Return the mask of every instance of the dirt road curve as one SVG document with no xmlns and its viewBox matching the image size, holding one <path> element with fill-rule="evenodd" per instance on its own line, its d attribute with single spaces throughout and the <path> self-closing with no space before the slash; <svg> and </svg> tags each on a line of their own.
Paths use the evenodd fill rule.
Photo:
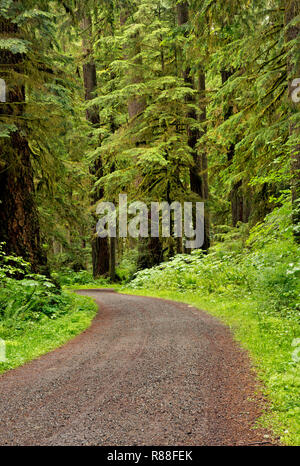
<svg viewBox="0 0 300 466">
<path fill-rule="evenodd" d="M 91 327 L 85 332 L 63 347 L 0 377 L 0 445 L 209 445 L 233 445 L 266 444 L 265 432 L 252 431 L 251 427 L 259 414 L 260 400 L 254 397 L 255 383 L 247 357 L 232 340 L 229 331 L 213 318 L 186 305 L 154 299 L 121 295 L 110 292 L 81 291 L 80 294 L 95 297 L 100 310 Z"/>
</svg>

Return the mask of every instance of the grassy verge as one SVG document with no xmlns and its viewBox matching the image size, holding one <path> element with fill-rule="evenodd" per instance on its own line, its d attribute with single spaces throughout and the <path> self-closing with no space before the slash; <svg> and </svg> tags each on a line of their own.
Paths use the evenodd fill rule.
<svg viewBox="0 0 300 466">
<path fill-rule="evenodd" d="M 265 394 L 270 401 L 270 408 L 259 421 L 260 425 L 270 428 L 276 436 L 280 437 L 282 443 L 289 445 L 300 445 L 300 419 L 299 388 L 300 384 L 299 363 L 294 361 L 292 355 L 295 349 L 292 345 L 293 340 L 299 335 L 299 326 L 294 322 L 289 320 L 266 315 L 262 316 L 257 302 L 250 298 L 234 299 L 211 294 L 203 297 L 196 292 L 189 291 L 188 293 L 163 290 L 163 291 L 144 289 L 135 290 L 128 288 L 123 288 L 121 293 L 156 297 L 174 300 L 187 303 L 204 310 L 218 318 L 230 327 L 236 340 L 240 343 L 243 348 L 247 349 L 254 364 L 257 373 L 265 388 Z"/>
<path fill-rule="evenodd" d="M 97 306 L 94 301 L 90 298 L 75 295 L 70 293 L 69 299 L 61 315 L 55 318 L 51 318 L 43 316 L 35 322 L 33 321 L 23 322 L 10 328 L 0 321 L 0 337 L 5 341 L 6 347 L 6 362 L 0 362 L 0 373 L 1 373 L 21 365 L 50 351 L 62 345 L 76 336 L 89 327 L 97 311 Z"/>
<path fill-rule="evenodd" d="M 95 282 L 97 283 L 92 283 L 81 285 L 82 284 L 78 284 L 63 286 L 63 289 L 67 291 L 78 290 L 100 289 L 118 289 L 122 286 L 120 285 L 104 283 L 106 284 L 99 283 Z"/>
</svg>

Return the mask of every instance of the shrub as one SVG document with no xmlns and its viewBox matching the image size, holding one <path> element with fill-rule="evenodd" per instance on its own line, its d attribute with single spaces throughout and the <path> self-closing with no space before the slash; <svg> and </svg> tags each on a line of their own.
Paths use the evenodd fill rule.
<svg viewBox="0 0 300 466">
<path fill-rule="evenodd" d="M 128 287 L 134 289 L 143 288 L 156 289 L 159 283 L 159 288 L 182 292 L 190 290 L 202 294 L 228 295 L 237 298 L 252 296 L 258 304 L 261 313 L 274 314 L 295 319 L 299 318 L 299 300 L 300 285 L 299 274 L 300 270 L 299 253 L 299 247 L 294 243 L 289 220 L 290 210 L 287 211 L 286 206 L 282 206 L 266 217 L 266 221 L 251 231 L 248 241 L 243 241 L 244 248 L 230 248 L 228 239 L 225 234 L 224 240 L 213 247 L 208 255 L 204 255 L 201 250 L 195 250 L 190 255 L 182 254 L 156 267 L 138 272 Z M 228 234 L 230 239 L 234 236 L 231 228 Z M 241 233 L 244 237 L 245 227 Z"/>
<path fill-rule="evenodd" d="M 102 278 L 94 279 L 92 274 L 86 270 L 82 270 L 77 272 L 66 268 L 61 271 L 52 273 L 52 277 L 62 286 L 85 285 L 99 285 L 103 284 L 103 285 L 108 283 L 108 279 Z"/>
<path fill-rule="evenodd" d="M 46 277 L 42 275 L 30 273 L 30 265 L 21 258 L 11 255 L 7 255 L 4 251 L 4 243 L 0 244 L 0 318 L 5 327 L 20 327 L 22 322 L 39 320 L 43 315 L 53 319 L 63 312 L 68 301 L 68 297 L 61 293 L 53 283 Z"/>
</svg>

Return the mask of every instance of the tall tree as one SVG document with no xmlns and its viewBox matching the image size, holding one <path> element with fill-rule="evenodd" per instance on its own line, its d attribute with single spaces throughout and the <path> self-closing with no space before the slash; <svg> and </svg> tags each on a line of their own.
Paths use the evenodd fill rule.
<svg viewBox="0 0 300 466">
<path fill-rule="evenodd" d="M 97 89 L 97 84 L 96 65 L 93 59 L 92 32 L 92 21 L 90 15 L 86 15 L 83 19 L 82 23 L 83 39 L 83 49 L 84 55 L 83 74 L 85 93 L 85 100 L 90 101 L 95 97 L 95 93 Z M 92 252 L 93 274 L 95 278 L 108 273 L 109 271 L 109 246 L 107 238 L 99 238 L 94 230 L 92 241 Z M 100 121 L 99 108 L 95 105 L 87 108 L 86 113 L 86 117 L 95 130 L 100 127 Z M 103 176 L 103 170 L 101 157 L 100 155 L 90 168 L 90 173 L 99 179 Z M 104 193 L 102 187 L 93 190 L 92 203 L 95 204 L 102 198 Z"/>
<path fill-rule="evenodd" d="M 139 30 L 133 30 L 130 34 L 130 42 L 124 50 L 124 59 L 128 60 L 129 64 L 129 74 L 128 78 L 130 86 L 138 85 L 144 82 L 143 71 L 143 62 L 141 52 L 142 52 L 140 43 L 141 39 Z M 162 248 L 160 238 L 151 238 L 145 239 L 139 238 L 139 256 L 138 263 L 140 268 L 146 268 L 154 266 L 161 262 L 162 256 Z M 141 95 L 138 93 L 128 98 L 128 107 L 129 125 L 134 127 L 137 118 L 142 118 L 142 115 L 146 108 L 147 104 L 145 96 Z M 126 22 L 130 15 L 130 9 L 126 9 L 121 12 L 120 20 L 121 26 L 125 26 Z M 141 183 L 142 177 L 142 173 L 138 172 L 136 177 L 135 184 L 137 186 Z M 136 141 L 136 146 L 139 147 L 145 145 L 147 141 Z"/>
<path fill-rule="evenodd" d="M 0 30 L 2 45 L 0 52 L 1 73 L 6 83 L 7 88 L 6 97 L 6 102 L 0 104 L 0 116 L 8 133 L 0 141 L 1 159 L 0 184 L 0 241 L 6 242 L 6 249 L 11 253 L 17 254 L 31 263 L 33 271 L 41 273 L 48 274 L 47 259 L 41 243 L 38 211 L 35 200 L 34 174 L 32 164 L 32 154 L 27 137 L 28 129 L 26 125 L 26 97 L 25 86 L 26 52 L 25 43 L 21 37 L 19 26 L 15 20 L 18 13 L 18 2 L 14 2 L 14 14 L 10 16 L 7 14 L 0 17 Z"/>
<path fill-rule="evenodd" d="M 250 213 L 249 204 L 246 197 L 244 192 L 245 188 L 243 185 L 243 180 L 233 182 L 231 187 L 230 194 L 231 214 L 232 220 L 232 224 L 235 228 L 239 222 L 248 222 Z M 227 153 L 227 158 L 228 164 L 232 164 L 234 160 L 235 150 L 235 143 L 231 141 Z M 234 69 L 225 70 L 221 70 L 222 85 L 226 84 L 228 80 L 232 77 L 234 73 Z M 225 105 L 224 118 L 225 121 L 231 117 L 234 113 L 233 105 L 230 101 Z"/>
<path fill-rule="evenodd" d="M 296 78 L 300 79 L 300 64 L 299 51 L 300 29 L 300 5 L 298 0 L 286 0 L 285 5 L 285 15 L 286 39 L 289 50 L 287 68 L 289 97 L 291 112 L 291 116 L 289 129 L 292 142 L 291 153 L 292 187 L 293 219 L 294 229 L 294 235 L 297 242 L 300 243 L 300 141 L 300 134 L 299 111 L 297 119 L 296 118 L 299 104 L 293 98 L 293 93 L 295 90 L 293 83 Z"/>
<path fill-rule="evenodd" d="M 188 144 L 191 149 L 194 163 L 190 171 L 190 183 L 192 192 L 200 196 L 203 201 L 207 201 L 209 196 L 208 181 L 208 167 L 206 150 L 202 147 L 201 154 L 197 146 L 201 137 L 205 134 L 202 128 L 202 135 L 196 125 L 192 123 L 187 127 L 188 137 Z M 199 74 L 199 92 L 201 96 L 200 113 L 200 120 L 203 126 L 205 123 L 206 115 L 205 92 L 205 73 L 202 67 L 200 67 Z M 179 26 L 184 27 L 189 26 L 189 5 L 187 1 L 180 1 L 177 5 L 177 20 Z M 195 80 L 189 63 L 185 57 L 183 57 L 183 78 L 186 84 L 193 90 L 195 90 Z M 188 114 L 190 121 L 198 122 L 198 116 L 195 108 L 196 104 L 195 96 L 192 94 L 186 98 L 187 102 L 191 104 Z M 209 235 L 209 221 L 208 206 L 206 202 L 205 208 L 206 212 L 205 217 L 205 229 L 203 249 L 207 250 L 210 244 Z M 185 35 L 189 33 L 186 30 Z"/>
</svg>

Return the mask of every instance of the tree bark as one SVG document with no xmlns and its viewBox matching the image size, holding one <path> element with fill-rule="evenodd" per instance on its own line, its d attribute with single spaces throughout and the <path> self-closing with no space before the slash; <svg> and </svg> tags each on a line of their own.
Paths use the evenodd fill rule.
<svg viewBox="0 0 300 466">
<path fill-rule="evenodd" d="M 160 263 L 162 256 L 162 247 L 160 238 L 150 238 L 152 237 L 146 239 L 140 238 L 138 248 L 139 252 L 138 265 L 139 269 L 149 268 Z M 129 80 L 131 84 L 137 84 L 143 82 L 143 76 L 142 67 L 143 63 L 140 55 L 141 49 L 139 41 L 140 37 L 139 33 L 137 31 L 131 38 L 130 46 L 124 52 L 124 58 L 128 60 L 132 59 L 133 63 L 132 69 L 129 72 Z M 128 100 L 128 111 L 129 119 L 133 121 L 141 114 L 142 114 L 146 107 L 146 101 L 145 97 L 136 95 L 132 97 Z M 124 26 L 129 16 L 129 10 L 124 10 L 121 15 L 120 20 L 121 25 Z M 136 146 L 144 143 L 142 142 L 136 142 Z M 138 177 L 136 181 L 137 186 L 140 180 Z"/>
<path fill-rule="evenodd" d="M 294 236 L 297 243 L 300 243 L 300 143 L 296 143 L 292 149 L 291 158 L 291 185 L 292 195 L 293 213 L 292 217 L 294 228 Z M 287 44 L 292 41 L 298 38 L 300 34 L 300 28 L 299 24 L 290 25 L 291 21 L 297 17 L 300 13 L 300 7 L 299 0 L 286 0 L 285 5 L 285 24 L 287 28 L 286 39 Z M 300 70 L 299 61 L 295 56 L 295 63 L 291 54 L 290 53 L 287 64 L 288 80 L 288 86 L 289 100 L 292 114 L 296 113 L 298 104 L 293 101 L 293 94 L 294 88 L 292 84 L 295 78 L 300 78 Z M 291 137 L 295 136 L 298 141 L 300 140 L 300 130 L 299 125 L 291 121 L 290 126 L 290 135 Z"/>
<path fill-rule="evenodd" d="M 14 123 L 17 129 L 7 138 L 1 140 L 0 147 L 2 163 L 0 174 L 0 242 L 6 242 L 6 251 L 22 257 L 31 263 L 33 272 L 49 275 L 46 255 L 41 244 L 39 218 L 35 198 L 35 191 L 33 169 L 31 161 L 31 154 L 26 133 L 27 129 L 24 123 L 23 116 L 25 112 L 25 86 L 21 84 L 16 84 L 10 81 L 11 77 L 23 73 L 25 56 L 18 54 L 14 54 L 3 49 L 0 53 L 0 62 L 3 67 L 2 76 L 6 82 L 7 86 L 6 103 L 0 104 L 0 116 L 9 118 L 9 123 Z M 10 21 L 1 17 L 0 22 L 0 33 L 12 38 L 18 36 L 18 27 Z"/>
<path fill-rule="evenodd" d="M 83 74 L 85 94 L 85 100 L 87 101 L 92 100 L 95 96 L 95 92 L 97 88 L 96 66 L 92 57 L 92 50 L 90 38 L 91 36 L 92 21 L 90 16 L 86 16 L 82 21 L 83 39 L 83 49 L 85 62 L 83 65 Z M 108 274 L 109 270 L 109 249 L 108 238 L 100 238 L 96 235 L 96 231 L 94 228 L 92 240 L 92 254 L 93 274 L 94 278 Z M 100 123 L 99 109 L 96 105 L 86 110 L 86 118 L 95 128 L 99 127 Z M 90 168 L 90 173 L 100 179 L 103 175 L 102 159 L 99 156 L 95 163 Z M 97 203 L 104 195 L 103 188 L 94 191 L 92 198 L 93 205 Z M 94 219 L 96 225 L 96 215 Z"/>
<path fill-rule="evenodd" d="M 210 246 L 210 217 L 209 210 L 207 202 L 209 198 L 208 169 L 207 153 L 204 146 L 202 149 L 201 155 L 198 155 L 198 163 L 202 178 L 201 189 L 201 196 L 204 202 L 206 202 L 205 208 L 204 237 L 204 243 L 202 249 L 208 250 Z M 199 107 L 201 111 L 199 119 L 204 126 L 202 132 L 199 133 L 199 138 L 205 135 L 206 131 L 206 125 L 207 115 L 205 97 L 206 99 L 206 78 L 205 73 L 201 68 L 199 71 L 198 83 L 199 82 L 198 88 L 200 99 Z"/>
<path fill-rule="evenodd" d="M 109 272 L 110 279 L 113 283 L 115 281 L 116 275 L 116 245 L 117 241 L 116 238 L 112 237 L 110 239 L 110 253 Z"/>
<path fill-rule="evenodd" d="M 232 218 L 232 226 L 235 228 L 238 222 L 243 222 L 247 223 L 249 219 L 250 211 L 249 207 L 250 205 L 245 196 L 243 192 L 243 181 L 238 181 L 232 185 L 230 193 L 231 214 Z M 233 161 L 235 154 L 235 144 L 231 143 L 229 148 L 227 152 L 227 159 L 230 166 Z M 222 85 L 224 85 L 229 78 L 233 75 L 234 71 L 232 69 L 228 70 L 221 70 Z M 229 119 L 233 114 L 233 106 L 229 104 L 224 113 L 224 120 Z"/>
<path fill-rule="evenodd" d="M 207 155 L 204 148 L 200 154 L 197 148 L 197 144 L 200 138 L 206 133 L 204 129 L 202 133 L 196 128 L 187 127 L 188 140 L 188 144 L 192 151 L 194 163 L 190 170 L 190 179 L 191 191 L 199 196 L 204 202 L 208 200 L 209 195 L 208 178 L 208 172 Z M 199 91 L 201 100 L 200 105 L 201 114 L 199 119 L 203 124 L 206 120 L 205 87 L 205 74 L 203 70 L 199 70 Z M 183 1 L 177 4 L 177 21 L 179 26 L 183 26 L 189 22 L 189 6 L 187 1 Z M 205 218 L 204 220 L 205 226 L 203 250 L 208 250 L 210 245 L 209 232 L 209 216 L 207 202 L 205 208 Z M 184 64 L 183 71 L 183 78 L 185 82 L 191 89 L 195 89 L 195 85 L 189 65 Z M 198 118 L 196 110 L 192 108 L 189 111 L 187 116 L 191 119 L 198 121 Z M 196 99 L 192 96 L 187 98 L 187 103 L 196 103 Z"/>
<path fill-rule="evenodd" d="M 131 38 L 130 46 L 127 51 L 125 50 L 124 59 L 133 59 L 133 66 L 129 73 L 129 79 L 131 84 L 138 84 L 143 82 L 142 63 L 142 59 L 140 55 L 141 51 L 139 40 L 140 35 L 137 31 Z M 143 96 L 135 95 L 137 96 L 130 97 L 128 101 L 128 114 L 130 119 L 134 118 L 143 112 L 146 106 L 146 101 Z M 127 11 L 123 11 L 120 17 L 120 22 L 121 26 L 124 26 L 129 15 L 129 12 Z"/>
</svg>

